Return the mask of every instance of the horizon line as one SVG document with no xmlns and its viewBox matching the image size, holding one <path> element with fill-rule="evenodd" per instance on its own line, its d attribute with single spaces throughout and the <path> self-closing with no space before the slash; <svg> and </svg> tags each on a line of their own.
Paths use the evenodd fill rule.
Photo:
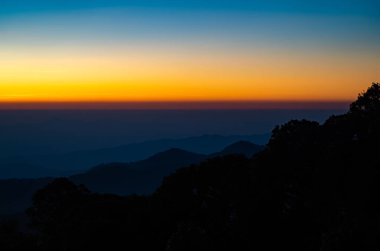
<svg viewBox="0 0 380 251">
<path fill-rule="evenodd" d="M 320 101 L 317 100 L 313 101 L 38 101 L 16 102 L 0 101 L 0 110 L 243 110 L 256 109 L 260 110 L 277 109 L 285 110 L 290 109 L 320 110 L 341 109 L 348 109 L 351 101 Z"/>
</svg>

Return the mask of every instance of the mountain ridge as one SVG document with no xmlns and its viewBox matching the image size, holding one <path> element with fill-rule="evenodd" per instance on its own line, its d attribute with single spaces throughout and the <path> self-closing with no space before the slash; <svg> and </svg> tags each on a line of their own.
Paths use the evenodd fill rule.
<svg viewBox="0 0 380 251">
<path fill-rule="evenodd" d="M 201 154 L 211 154 L 217 152 L 222 148 L 235 142 L 243 140 L 265 145 L 269 139 L 268 134 L 258 135 L 232 135 L 228 136 L 207 134 L 201 136 L 176 139 L 166 139 L 147 141 L 139 143 L 134 143 L 113 147 L 90 150 L 76 151 L 67 153 L 31 156 L 21 156 L 10 158 L 0 160 L 0 179 L 19 178 L 37 178 L 47 176 L 68 176 L 83 172 L 101 163 L 120 162 L 133 162 L 145 159 L 156 153 L 172 148 L 178 148 L 192 152 L 198 152 Z M 37 172 L 28 172 L 28 175 L 22 175 L 22 172 L 13 172 L 8 175 L 1 171 L 4 167 L 13 165 L 18 162 L 19 169 L 30 166 L 34 166 L 40 170 L 46 169 L 45 175 L 39 171 Z"/>
<path fill-rule="evenodd" d="M 96 165 L 84 172 L 69 176 L 69 179 L 78 184 L 83 184 L 95 192 L 102 193 L 113 193 L 121 195 L 136 194 L 148 194 L 153 192 L 160 184 L 163 178 L 182 167 L 197 164 L 210 158 L 218 156 L 225 155 L 224 150 L 229 148 L 229 145 L 218 152 L 208 155 L 196 153 L 177 148 L 171 148 L 157 153 L 143 160 L 134 162 L 124 163 L 116 162 Z M 0 194 L 0 214 L 18 213 L 30 205 L 33 193 L 47 184 L 55 178 L 51 177 L 46 177 L 35 179 L 10 179 L 0 180 L 0 187 L 5 194 Z M 19 191 L 18 196 L 11 196 L 5 191 L 14 191 Z M 265 148 L 249 142 L 249 146 L 257 146 L 254 151 Z M 245 152 L 237 152 L 233 154 L 245 155 Z M 20 186 L 20 190 L 15 188 Z M 15 211 L 18 207 L 19 211 Z"/>
</svg>

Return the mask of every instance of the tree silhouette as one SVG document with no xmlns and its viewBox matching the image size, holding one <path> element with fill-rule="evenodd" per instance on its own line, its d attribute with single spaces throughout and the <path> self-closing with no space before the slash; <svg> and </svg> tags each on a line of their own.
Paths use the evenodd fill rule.
<svg viewBox="0 0 380 251">
<path fill-rule="evenodd" d="M 308 148 L 313 147 L 318 137 L 320 129 L 320 126 L 318 122 L 305 120 L 292 120 L 280 126 L 276 126 L 272 132 L 271 138 L 268 144 L 268 148 L 272 151 L 276 152 L 282 155 L 287 155 L 290 157 L 292 153 L 297 153 L 303 152 Z"/>
<path fill-rule="evenodd" d="M 380 116 L 380 84 L 378 83 L 373 83 L 371 87 L 368 88 L 366 92 L 360 93 L 357 99 L 357 100 L 350 105 L 350 112 L 353 113 L 357 113 L 370 114 L 373 116 Z"/>
<path fill-rule="evenodd" d="M 368 88 L 366 92 L 361 93 L 356 101 L 351 104 L 350 109 L 350 115 L 354 121 L 354 124 L 356 128 L 358 137 L 366 139 L 370 139 L 370 137 L 379 139 L 380 135 L 380 83 L 373 83 L 371 87 Z"/>
<path fill-rule="evenodd" d="M 68 205 L 75 205 L 87 195 L 89 194 L 89 191 L 85 188 L 81 186 L 77 186 L 70 181 L 66 178 L 60 178 L 56 179 L 44 188 L 40 190 L 34 195 L 33 200 L 33 206 L 27 212 L 31 219 L 32 223 L 35 227 L 40 228 L 41 231 L 50 233 L 59 226 L 59 221 L 64 219 L 61 218 L 67 213 Z"/>
</svg>

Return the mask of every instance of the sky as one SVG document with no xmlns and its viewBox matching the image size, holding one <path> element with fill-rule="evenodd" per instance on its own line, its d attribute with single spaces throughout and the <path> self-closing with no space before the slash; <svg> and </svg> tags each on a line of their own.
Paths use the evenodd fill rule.
<svg viewBox="0 0 380 251">
<path fill-rule="evenodd" d="M 380 0 L 309 0 L 258 0 L 254 1 L 230 0 L 188 0 L 184 1 L 134 0 L 0 0 L 0 104 L 12 103 L 91 102 L 241 102 L 346 102 L 355 99 L 358 93 L 366 89 L 371 83 L 380 81 L 380 29 Z"/>
</svg>

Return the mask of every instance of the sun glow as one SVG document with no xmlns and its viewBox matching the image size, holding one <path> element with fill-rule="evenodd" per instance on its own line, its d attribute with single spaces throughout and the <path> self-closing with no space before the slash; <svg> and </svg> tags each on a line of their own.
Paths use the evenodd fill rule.
<svg viewBox="0 0 380 251">
<path fill-rule="evenodd" d="M 174 51 L 165 47 L 159 48 L 122 49 L 105 53 L 94 50 L 73 51 L 39 49 L 29 52 L 10 53 L 3 50 L 0 59 L 0 102 L 31 102 L 110 101 L 114 102 L 133 101 L 199 101 L 284 100 L 350 100 L 353 94 L 347 86 L 370 82 L 378 76 L 374 76 L 370 60 L 365 64 L 342 63 L 339 58 L 327 55 L 321 56 L 315 53 L 310 53 L 306 56 L 294 54 L 276 54 L 269 49 L 265 51 L 234 51 L 210 50 Z"/>
</svg>

